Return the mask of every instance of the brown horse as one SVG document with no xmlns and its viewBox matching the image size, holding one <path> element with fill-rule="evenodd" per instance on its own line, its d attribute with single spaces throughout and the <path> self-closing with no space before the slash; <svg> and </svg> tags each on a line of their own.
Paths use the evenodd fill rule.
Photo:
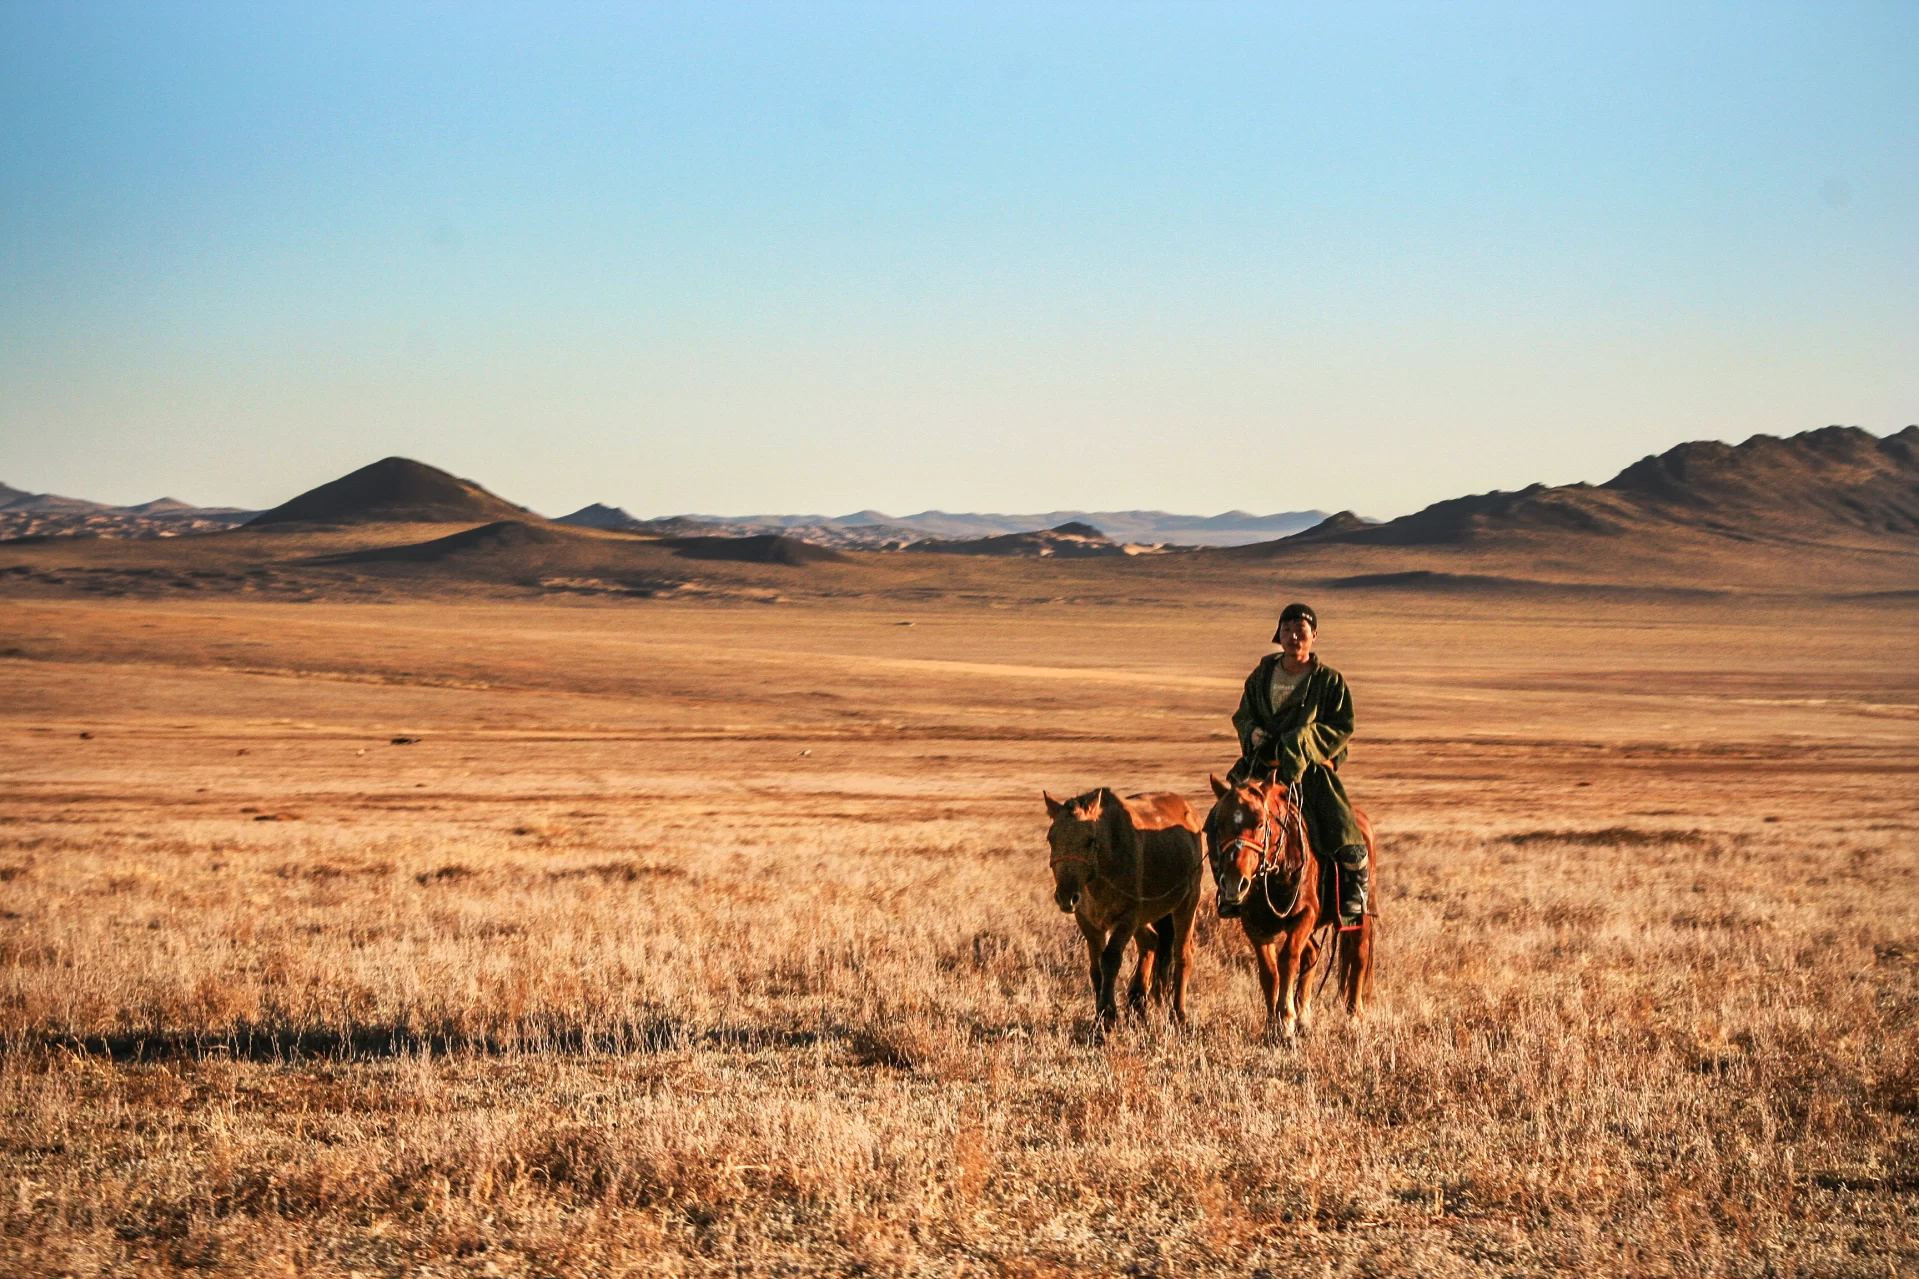
<svg viewBox="0 0 1919 1279">
<path fill-rule="evenodd" d="M 1322 878 L 1320 861 L 1313 852 L 1304 817 L 1280 782 L 1253 780 L 1233 786 L 1212 775 L 1216 803 L 1206 821 L 1220 916 L 1239 919 L 1255 953 L 1266 1007 L 1268 1034 L 1290 1040 L 1310 1022 L 1308 981 L 1324 949 L 1314 936 L 1322 921 L 1337 922 L 1337 888 L 1332 876 Z M 1372 993 L 1374 915 L 1370 908 L 1358 927 L 1338 931 L 1338 968 L 1341 992 L 1352 1017 L 1360 1018 Z M 1375 839 L 1369 817 L 1355 809 L 1365 841 L 1374 894 L 1378 886 Z"/>
<path fill-rule="evenodd" d="M 1184 1025 L 1186 985 L 1192 946 L 1192 923 L 1199 899 L 1204 853 L 1200 819 L 1185 799 L 1174 793 L 1141 794 L 1122 798 L 1106 787 L 1061 802 L 1042 792 L 1052 821 L 1048 833 L 1057 906 L 1074 916 L 1086 941 L 1100 1027 L 1106 1028 L 1118 1019 L 1116 980 L 1129 940 L 1138 942 L 1139 962 L 1129 990 L 1129 1007 L 1143 1013 L 1149 984 L 1155 999 L 1164 1002 L 1170 991 L 1173 1021 Z"/>
</svg>

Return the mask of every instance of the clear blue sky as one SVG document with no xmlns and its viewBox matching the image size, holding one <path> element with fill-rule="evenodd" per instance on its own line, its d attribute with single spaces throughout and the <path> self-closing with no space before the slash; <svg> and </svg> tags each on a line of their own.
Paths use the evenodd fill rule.
<svg viewBox="0 0 1919 1279">
<path fill-rule="evenodd" d="M 1196 512 L 1352 507 L 1383 517 L 1464 492 L 1603 477 L 1674 442 L 1851 423 L 1882 433 L 1919 420 L 1919 4 L 1296 5 L 112 4 L 8 0 L 0 6 L 0 481 L 84 497 L 264 505 L 391 452 L 442 465 L 552 515 L 600 499 L 643 513 L 1153 507 Z"/>
</svg>

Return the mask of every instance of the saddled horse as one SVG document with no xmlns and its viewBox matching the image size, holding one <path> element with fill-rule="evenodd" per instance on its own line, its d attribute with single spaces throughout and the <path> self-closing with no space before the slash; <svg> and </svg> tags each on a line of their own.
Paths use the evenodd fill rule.
<svg viewBox="0 0 1919 1279">
<path fill-rule="evenodd" d="M 1337 926 L 1337 888 L 1335 876 L 1321 874 L 1321 863 L 1312 848 L 1304 817 L 1283 783 L 1253 780 L 1232 786 L 1215 775 L 1209 778 L 1217 800 L 1206 821 L 1220 916 L 1239 919 L 1255 954 L 1266 1006 L 1268 1034 L 1290 1039 L 1309 1023 L 1309 980 L 1325 949 L 1314 933 L 1324 925 Z M 1372 993 L 1374 916 L 1369 906 L 1358 927 L 1338 931 L 1339 986 L 1350 1015 L 1360 1018 Z M 1375 837 L 1369 817 L 1355 809 L 1365 842 L 1374 894 L 1378 885 Z"/>
<path fill-rule="evenodd" d="M 1063 801 L 1042 792 L 1052 821 L 1048 833 L 1057 906 L 1075 917 L 1086 942 L 1098 1017 L 1103 1028 L 1118 1020 L 1116 982 L 1128 941 L 1137 941 L 1139 958 L 1129 992 L 1129 1006 L 1138 1013 L 1144 1011 L 1149 985 L 1155 999 L 1164 1002 L 1170 992 L 1172 1018 L 1184 1025 L 1186 986 L 1192 947 L 1192 922 L 1199 901 L 1204 854 L 1200 817 L 1182 796 L 1168 792 L 1121 797 L 1106 787 Z"/>
</svg>

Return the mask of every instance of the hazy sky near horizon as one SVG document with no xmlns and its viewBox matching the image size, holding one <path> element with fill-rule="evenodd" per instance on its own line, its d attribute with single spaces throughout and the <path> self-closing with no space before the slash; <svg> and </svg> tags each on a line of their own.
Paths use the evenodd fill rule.
<svg viewBox="0 0 1919 1279">
<path fill-rule="evenodd" d="M 1604 477 L 1678 441 L 1856 423 L 1882 435 L 1919 419 L 1919 4 L 606 4 L 120 4 L 15 0 L 0 7 L 0 481 L 81 497 L 265 506 L 388 453 L 435 463 L 551 515 L 600 499 L 641 514 L 1158 508 L 1200 513 L 1349 507 L 1386 517 L 1465 492 Z"/>
</svg>

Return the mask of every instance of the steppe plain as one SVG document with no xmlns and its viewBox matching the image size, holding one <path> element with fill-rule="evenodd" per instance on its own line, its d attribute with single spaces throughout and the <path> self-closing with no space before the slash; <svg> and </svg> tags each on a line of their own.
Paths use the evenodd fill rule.
<svg viewBox="0 0 1919 1279">
<path fill-rule="evenodd" d="M 21 547 L 0 600 L 0 1271 L 23 1274 L 1448 1274 L 1581 1273 L 1881 1275 L 1919 1270 L 1919 604 L 1891 573 L 1848 594 L 1817 574 L 1729 593 L 1443 584 L 1332 589 L 1291 567 L 1239 560 L 1197 577 L 1160 563 L 935 565 L 867 591 L 799 589 L 859 566 L 725 568 L 726 589 L 643 598 L 413 588 L 346 572 L 267 580 L 217 566 L 221 534 L 197 571 L 133 572 L 154 546 Z M 1357 1027 L 1330 1006 L 1296 1048 L 1264 1043 L 1244 941 L 1203 906 L 1191 1031 L 1138 1023 L 1096 1043 L 1077 936 L 1050 903 L 1039 790 L 1178 789 L 1198 802 L 1233 755 L 1227 718 L 1281 602 L 1302 594 L 1322 612 L 1322 653 L 1352 679 L 1361 722 L 1347 783 L 1383 830 L 1378 1007 Z"/>
</svg>

